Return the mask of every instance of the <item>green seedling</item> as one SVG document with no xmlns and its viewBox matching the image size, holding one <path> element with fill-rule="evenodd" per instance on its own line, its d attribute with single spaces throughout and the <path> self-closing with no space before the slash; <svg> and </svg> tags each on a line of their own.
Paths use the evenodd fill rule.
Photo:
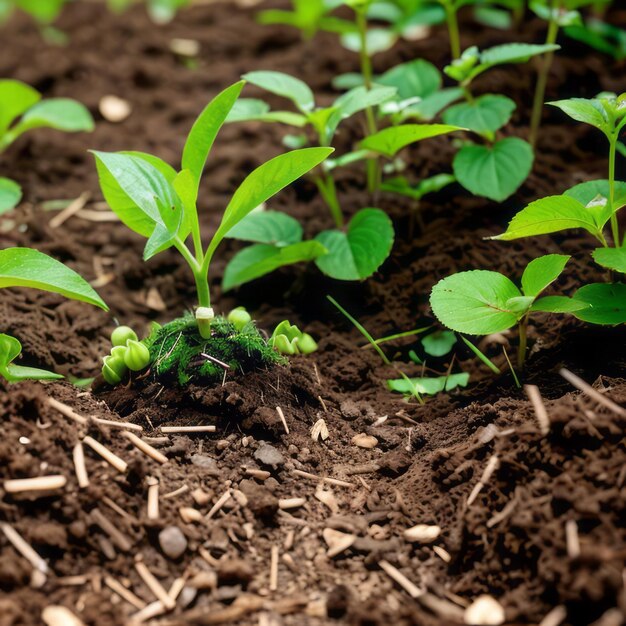
<svg viewBox="0 0 626 626">
<path fill-rule="evenodd" d="M 0 250 L 0 288 L 19 287 L 32 288 L 58 294 L 99 307 L 106 311 L 108 307 L 93 289 L 81 276 L 58 261 L 34 249 L 14 247 Z M 5 334 L 0 334 L 0 375 L 10 383 L 28 379 L 45 380 L 64 378 L 58 374 L 39 369 L 17 365 L 13 363 L 23 349 L 18 339 Z"/>
<path fill-rule="evenodd" d="M 567 36 L 605 54 L 609 55 L 617 61 L 623 61 L 626 57 L 626 30 L 597 17 L 590 16 L 580 22 L 565 27 L 564 31 Z"/>
<path fill-rule="evenodd" d="M 491 68 L 506 64 L 516 64 L 528 62 L 532 57 L 556 50 L 560 47 L 552 44 L 541 45 L 512 43 L 497 46 L 481 51 L 474 47 L 467 49 L 463 54 L 444 69 L 445 73 L 459 84 L 464 93 L 465 102 L 451 106 L 443 114 L 443 121 L 447 124 L 465 127 L 483 138 L 484 145 L 468 143 L 459 150 L 453 161 L 453 171 L 458 182 L 475 195 L 483 196 L 498 202 L 503 201 L 514 193 L 529 175 L 534 159 L 532 147 L 522 139 L 515 137 L 497 138 L 496 133 L 508 123 L 517 105 L 508 97 L 498 94 L 486 94 L 475 97 L 471 89 L 473 81 Z"/>
<path fill-rule="evenodd" d="M 227 319 L 238 331 L 242 331 L 246 325 L 253 321 L 251 316 L 244 307 L 237 307 L 228 314 Z"/>
<path fill-rule="evenodd" d="M 73 100 L 64 98 L 51 98 L 43 100 L 39 92 L 25 83 L 10 79 L 0 80 L 0 153 L 6 149 L 24 133 L 37 128 L 51 128 L 67 132 L 93 131 L 94 123 L 88 110 L 81 104 Z M 0 177 L 0 213 L 14 208 L 19 202 L 22 196 L 21 188 L 12 180 Z"/>
<path fill-rule="evenodd" d="M 285 355 L 306 354 L 311 354 L 317 350 L 318 346 L 314 339 L 307 333 L 300 331 L 298 327 L 289 323 L 287 319 L 277 325 L 269 341 L 270 345 L 281 354 Z"/>
<path fill-rule="evenodd" d="M 260 362 L 275 361 L 260 345 L 265 345 L 254 325 L 248 325 L 246 333 L 231 337 L 236 328 L 225 319 L 216 317 L 212 308 L 209 284 L 209 270 L 215 251 L 230 231 L 255 209 L 284 188 L 323 162 L 333 150 L 325 147 L 295 150 L 277 157 L 260 166 L 247 176 L 232 197 L 222 216 L 221 222 L 207 245 L 203 244 L 196 205 L 202 173 L 214 140 L 236 102 L 244 84 L 243 80 L 224 90 L 210 102 L 195 122 L 187 138 L 182 155 L 182 166 L 179 172 L 157 157 L 139 152 L 110 153 L 94 151 L 102 192 L 109 206 L 130 229 L 147 238 L 144 254 L 145 261 L 171 247 L 175 248 L 187 263 L 195 279 L 198 302 L 193 323 L 186 317 L 154 331 L 145 342 L 150 351 L 151 363 L 157 374 L 176 371 L 179 381 L 187 381 L 192 377 L 190 361 L 203 356 L 212 366 L 197 368 L 200 373 L 214 374 L 213 359 L 226 370 L 241 365 L 236 359 L 241 352 L 237 346 L 248 344 Z M 207 352 L 210 342 L 219 354 Z M 170 328 L 176 328 L 180 337 L 175 346 L 176 336 Z M 253 360 L 251 356 L 244 359 L 248 363 Z M 164 361 L 155 364 L 155 358 Z"/>
<path fill-rule="evenodd" d="M 524 271 L 521 281 L 521 290 L 507 277 L 495 271 L 478 270 L 461 272 L 443 279 L 434 286 L 430 298 L 430 303 L 434 314 L 443 325 L 457 332 L 472 335 L 484 335 L 505 331 L 517 325 L 519 333 L 518 366 L 523 368 L 527 350 L 527 329 L 529 318 L 535 312 L 576 314 L 588 308 L 590 303 L 577 295 L 572 298 L 560 295 L 540 297 L 541 293 L 559 277 L 570 257 L 565 255 L 551 254 L 536 259 L 530 262 Z"/>
<path fill-rule="evenodd" d="M 68 0 L 0 0 L 0 23 L 9 17 L 13 10 L 21 10 L 29 15 L 41 25 L 48 25 L 54 21 L 58 16 Z"/>
</svg>

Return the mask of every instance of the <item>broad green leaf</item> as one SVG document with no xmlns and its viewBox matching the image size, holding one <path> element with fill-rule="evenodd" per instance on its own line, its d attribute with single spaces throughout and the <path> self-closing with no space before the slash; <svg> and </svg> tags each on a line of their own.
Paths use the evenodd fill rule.
<svg viewBox="0 0 626 626">
<path fill-rule="evenodd" d="M 281 123 L 292 126 L 303 127 L 308 123 L 307 117 L 301 114 L 288 111 L 270 111 L 269 105 L 260 99 L 240 98 L 234 104 L 226 119 L 227 123 L 246 121 L 256 121 Z"/>
<path fill-rule="evenodd" d="M 547 296 L 538 299 L 534 302 L 531 308 L 531 311 L 538 312 L 561 313 L 572 313 L 584 309 L 589 308 L 589 305 L 579 300 L 578 300 L 564 296 Z"/>
<path fill-rule="evenodd" d="M 176 174 L 171 178 L 172 173 L 163 169 L 162 172 L 182 202 L 183 212 L 183 217 L 178 231 L 178 235 L 183 243 L 191 232 L 199 232 L 199 224 L 197 208 L 197 202 L 198 188 L 194 177 L 190 170 L 183 169 L 182 171 Z M 167 168 L 169 165 L 164 164 Z"/>
<path fill-rule="evenodd" d="M 7 381 L 12 383 L 24 380 L 54 380 L 61 379 L 64 377 L 55 373 L 40 369 L 16 365 L 12 363 L 21 353 L 22 347 L 18 340 L 10 335 L 0 334 L 0 376 L 4 377 Z"/>
<path fill-rule="evenodd" d="M 535 299 L 534 297 L 530 296 L 522 296 L 524 295 L 510 298 L 506 301 L 506 308 L 518 316 L 519 318 L 526 314 L 531 307 Z"/>
<path fill-rule="evenodd" d="M 462 372 L 439 377 L 428 378 L 428 377 L 411 378 L 407 380 L 403 378 L 387 380 L 387 385 L 390 390 L 405 394 L 411 394 L 415 391 L 421 394 L 432 395 L 445 391 L 450 391 L 458 387 L 466 387 L 469 381 L 469 373 Z"/>
<path fill-rule="evenodd" d="M 333 148 L 306 148 L 299 150 L 295 150 L 278 156 L 260 166 L 247 176 L 234 194 L 225 211 L 220 224 L 210 243 L 206 254 L 210 258 L 219 244 L 232 228 L 254 209 L 262 204 L 281 190 L 314 168 L 322 162 L 333 152 Z"/>
<path fill-rule="evenodd" d="M 301 111 L 306 112 L 312 111 L 315 105 L 314 95 L 310 88 L 303 81 L 285 73 L 273 71 L 254 71 L 243 75 L 242 78 L 252 84 L 275 94 L 291 100 Z"/>
<path fill-rule="evenodd" d="M 383 211 L 373 208 L 362 209 L 353 216 L 345 232 L 338 230 L 323 231 L 314 238 L 327 248 L 328 254 L 317 259 L 316 264 L 323 273 L 333 278 L 341 280 L 362 280 L 372 275 L 389 256 L 394 241 L 394 230 L 390 219 Z"/>
<path fill-rule="evenodd" d="M 497 202 L 502 201 L 511 196 L 527 178 L 531 170 L 534 158 L 533 150 L 529 144 L 522 139 L 511 137 L 496 142 L 493 146 L 471 145 L 464 146 L 456 155 L 453 162 L 454 173 L 459 183 L 475 195 L 486 197 Z"/>
<path fill-rule="evenodd" d="M 383 155 L 389 158 L 393 158 L 401 149 L 415 142 L 445 134 L 459 130 L 465 130 L 456 126 L 441 124 L 408 124 L 387 128 L 371 135 L 361 142 L 360 147 Z"/>
<path fill-rule="evenodd" d="M 39 22 L 44 23 L 50 23 L 56 19 L 67 0 L 13 0 L 14 4 L 21 9 L 26 12 Z"/>
<path fill-rule="evenodd" d="M 602 266 L 622 273 L 626 273 L 626 247 L 619 248 L 597 248 L 592 254 L 594 261 Z"/>
<path fill-rule="evenodd" d="M 41 99 L 41 95 L 38 91 L 21 81 L 9 79 L 0 80 L 0 138 L 15 119 L 23 114 Z"/>
<path fill-rule="evenodd" d="M 578 228 L 583 228 L 595 236 L 600 232 L 601 226 L 596 221 L 596 217 L 593 211 L 587 208 L 575 199 L 562 194 L 561 196 L 549 196 L 533 202 L 516 214 L 503 234 L 491 238 L 499 240 L 510 240 Z"/>
<path fill-rule="evenodd" d="M 594 180 L 580 183 L 564 192 L 564 195 L 577 199 L 584 207 L 595 201 L 600 197 L 608 199 L 609 195 L 609 180 Z M 626 205 L 626 182 L 616 181 L 614 184 L 614 204 L 613 209 L 615 212 Z M 611 216 L 607 213 L 606 220 Z"/>
<path fill-rule="evenodd" d="M 109 153 L 93 151 L 96 161 L 102 192 L 109 206 L 128 227 L 149 239 L 143 258 L 149 258 L 172 243 L 175 237 L 180 234 L 181 226 L 185 226 L 182 204 L 173 187 L 176 174 L 169 166 L 155 157 L 139 153 Z"/>
<path fill-rule="evenodd" d="M 86 107 L 75 100 L 63 98 L 55 98 L 41 101 L 36 104 L 25 113 L 14 131 L 17 134 L 36 128 L 45 127 L 68 132 L 92 131 L 95 126 L 91 115 Z"/>
<path fill-rule="evenodd" d="M 222 288 L 226 291 L 272 272 L 281 267 L 301 262 L 306 262 L 314 260 L 327 253 L 325 247 L 316 241 L 307 241 L 288 245 L 283 247 L 259 243 L 245 248 L 236 254 L 228 264 L 224 273 Z"/>
<path fill-rule="evenodd" d="M 404 109 L 400 115 L 404 119 L 414 118 L 423 121 L 429 121 L 435 118 L 441 111 L 454 102 L 464 97 L 462 88 L 454 88 L 444 88 L 422 99 L 419 103 L 413 104 Z"/>
<path fill-rule="evenodd" d="M 509 43 L 500 45 L 484 50 L 480 54 L 480 66 L 484 72 L 484 66 L 491 67 L 496 65 L 524 63 L 535 56 L 559 50 L 561 46 L 554 44 Z"/>
<path fill-rule="evenodd" d="M 389 179 L 383 182 L 380 187 L 382 191 L 397 193 L 413 199 L 419 201 L 424 195 L 436 192 L 451 184 L 456 180 L 452 174 L 440 174 L 424 179 L 415 185 L 411 185 L 405 177 L 401 176 Z"/>
<path fill-rule="evenodd" d="M 578 98 L 571 98 L 573 99 L 548 102 L 548 104 L 559 108 L 574 120 L 589 124 L 605 132 L 608 130 L 608 121 L 604 110 L 598 100 Z"/>
<path fill-rule="evenodd" d="M 594 324 L 608 325 L 626 324 L 626 284 L 622 283 L 595 283 L 581 287 L 574 295 L 574 299 L 581 301 L 591 306 L 573 314 L 579 319 Z"/>
<path fill-rule="evenodd" d="M 198 188 L 206 161 L 216 137 L 241 92 L 245 83 L 241 81 L 229 87 L 216 96 L 204 109 L 194 123 L 186 140 L 182 156 L 182 168 L 190 171 Z"/>
<path fill-rule="evenodd" d="M 297 243 L 302 240 L 303 230 L 298 220 L 284 213 L 276 211 L 253 212 L 248 215 L 230 230 L 226 237 L 256 243 L 269 244 L 279 247 Z"/>
<path fill-rule="evenodd" d="M 442 87 L 442 78 L 438 69 L 431 63 L 422 59 L 418 59 L 405 63 L 399 64 L 375 79 L 375 82 L 387 86 L 396 88 L 398 98 L 402 100 L 415 97 L 424 98 L 434 93 Z"/>
<path fill-rule="evenodd" d="M 0 288 L 11 287 L 27 287 L 60 294 L 68 298 L 84 302 L 108 310 L 107 306 L 97 293 L 93 289 L 81 276 L 60 262 L 36 250 L 25 248 L 15 247 L 0 250 Z"/>
<path fill-rule="evenodd" d="M 456 342 L 456 336 L 452 331 L 442 330 L 430 334 L 423 338 L 421 341 L 424 351 L 430 356 L 439 357 L 443 356 L 449 353 Z"/>
<path fill-rule="evenodd" d="M 535 298 L 545 289 L 560 276 L 571 256 L 555 254 L 550 254 L 535 259 L 530 262 L 525 269 L 521 279 L 522 289 L 525 296 L 530 296 Z"/>
<path fill-rule="evenodd" d="M 22 195 L 22 191 L 19 185 L 14 181 L 7 178 L 0 177 L 0 214 L 1 214 L 14 208 L 20 202 Z"/>
<path fill-rule="evenodd" d="M 398 35 L 393 30 L 384 28 L 371 28 L 367 31 L 366 40 L 366 49 L 369 57 L 390 49 L 394 46 L 398 39 Z M 341 43 L 345 49 L 359 53 L 361 49 L 361 38 L 359 32 L 346 32 L 341 37 Z"/>
<path fill-rule="evenodd" d="M 506 96 L 489 94 L 477 98 L 472 102 L 461 103 L 451 107 L 444 112 L 443 119 L 445 123 L 467 128 L 479 134 L 492 133 L 498 130 L 508 123 L 516 106 L 515 102 Z"/>
<path fill-rule="evenodd" d="M 457 273 L 441 280 L 433 287 L 430 298 L 430 303 L 434 314 L 441 323 L 451 329 L 461 333 L 476 335 L 484 335 L 507 330 L 516 324 L 521 316 L 507 307 L 507 302 L 511 299 L 522 295 L 518 288 L 505 276 L 497 272 L 482 270 L 475 270 Z"/>
</svg>

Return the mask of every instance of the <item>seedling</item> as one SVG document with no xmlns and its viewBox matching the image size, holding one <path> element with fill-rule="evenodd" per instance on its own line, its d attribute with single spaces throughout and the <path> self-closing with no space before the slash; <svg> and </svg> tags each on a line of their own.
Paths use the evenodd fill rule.
<svg viewBox="0 0 626 626">
<path fill-rule="evenodd" d="M 302 332 L 298 327 L 289 323 L 287 319 L 279 323 L 270 338 L 270 344 L 280 353 L 285 355 L 304 354 L 311 354 L 317 350 L 318 346 L 312 336 L 307 333 Z"/>
<path fill-rule="evenodd" d="M 179 10 L 189 5 L 191 0 L 145 0 L 150 18 L 157 24 L 165 24 L 171 21 Z M 134 0 L 107 0 L 109 9 L 117 13 L 124 11 L 132 4 Z"/>
<path fill-rule="evenodd" d="M 0 22 L 8 18 L 12 11 L 18 9 L 28 14 L 41 25 L 47 25 L 53 22 L 58 16 L 68 0 L 0 0 Z"/>
<path fill-rule="evenodd" d="M 69 298 L 97 306 L 106 311 L 108 307 L 93 289 L 81 276 L 58 261 L 33 249 L 16 247 L 0 250 L 0 288 L 15 287 L 28 287 L 62 295 Z M 49 380 L 64 378 L 59 374 L 39 369 L 17 365 L 13 362 L 21 353 L 22 347 L 18 339 L 5 334 L 0 334 L 0 375 L 10 383 L 28 379 Z"/>
<path fill-rule="evenodd" d="M 144 342 L 150 353 L 150 365 L 156 376 L 174 374 L 182 385 L 195 375 L 211 379 L 231 368 L 244 368 L 276 362 L 276 357 L 251 322 L 238 331 L 233 323 L 221 317 L 216 317 L 212 308 L 208 276 L 213 255 L 227 234 L 251 212 L 285 187 L 323 162 L 333 150 L 325 147 L 295 150 L 277 157 L 258 167 L 242 182 L 224 211 L 220 224 L 207 245 L 203 246 L 196 203 L 203 169 L 216 136 L 236 102 L 244 85 L 243 80 L 224 90 L 209 103 L 193 125 L 183 149 L 181 171 L 177 171 L 156 156 L 138 152 L 109 153 L 94 151 L 102 192 L 110 207 L 129 228 L 148 239 L 144 251 L 145 261 L 171 246 L 177 249 L 188 265 L 194 277 L 198 300 L 195 317 L 188 316 L 154 330 Z M 192 250 L 186 243 L 191 238 Z"/>
<path fill-rule="evenodd" d="M 540 297 L 541 293 L 559 277 L 570 257 L 565 255 L 551 254 L 536 259 L 530 262 L 524 271 L 521 281 L 521 290 L 507 277 L 498 272 L 482 270 L 460 272 L 443 279 L 434 286 L 430 298 L 430 303 L 434 314 L 443 325 L 457 332 L 472 335 L 484 335 L 505 331 L 517 325 L 519 333 L 518 366 L 523 368 L 527 350 L 527 329 L 529 317 L 535 312 L 564 313 L 576 313 L 588 308 L 589 304 L 581 299 L 557 295 Z"/>
<path fill-rule="evenodd" d="M 443 121 L 448 124 L 466 127 L 482 137 L 486 145 L 469 143 L 460 149 L 453 162 L 453 170 L 456 178 L 461 185 L 473 193 L 500 202 L 512 195 L 527 178 L 531 170 L 534 158 L 532 146 L 518 137 L 496 138 L 496 133 L 508 123 L 516 107 L 515 103 L 508 97 L 498 94 L 485 94 L 475 98 L 470 88 L 474 79 L 497 65 L 526 63 L 532 57 L 560 48 L 552 44 L 541 45 L 512 43 L 496 46 L 480 52 L 475 46 L 466 50 L 463 54 L 444 69 L 445 73 L 460 84 L 465 96 L 465 102 L 451 106 L 443 113 Z"/>
<path fill-rule="evenodd" d="M 73 100 L 64 98 L 53 98 L 41 100 L 42 96 L 38 91 L 24 83 L 16 80 L 0 80 L 0 152 L 6 149 L 23 134 L 32 129 L 46 127 L 68 132 L 93 131 L 94 123 L 88 110 L 81 104 Z M 0 213 L 14 208 L 21 199 L 22 193 L 18 184 L 9 179 L 0 177 Z"/>
</svg>

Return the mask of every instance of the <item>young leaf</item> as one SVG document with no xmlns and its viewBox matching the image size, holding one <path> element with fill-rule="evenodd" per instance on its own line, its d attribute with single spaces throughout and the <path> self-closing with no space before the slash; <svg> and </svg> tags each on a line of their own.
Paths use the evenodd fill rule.
<svg viewBox="0 0 626 626">
<path fill-rule="evenodd" d="M 39 102 L 29 109 L 24 115 L 13 131 L 16 136 L 28 130 L 41 127 L 45 127 L 68 132 L 92 131 L 95 126 L 91 115 L 86 107 L 75 100 L 63 98 L 53 98 Z"/>
<path fill-rule="evenodd" d="M 52 380 L 61 379 L 64 377 L 55 373 L 40 369 L 16 365 L 12 363 L 21 353 L 22 347 L 19 341 L 14 337 L 4 334 L 0 334 L 0 376 L 4 377 L 7 381 L 12 383 L 24 380 Z"/>
<path fill-rule="evenodd" d="M 537 312 L 560 313 L 574 313 L 574 312 L 589 308 L 589 305 L 584 302 L 569 297 L 555 295 L 557 296 L 548 296 L 536 299 L 531 308 L 531 311 Z"/>
<path fill-rule="evenodd" d="M 446 110 L 443 116 L 444 123 L 467 128 L 479 134 L 493 133 L 508 123 L 517 104 L 509 98 L 501 95 L 488 94 L 477 98 L 472 102 L 461 103 L 453 106 Z"/>
<path fill-rule="evenodd" d="M 564 195 L 574 198 L 580 202 L 585 207 L 590 203 L 596 200 L 600 197 L 607 199 L 610 194 L 608 180 L 594 180 L 580 183 L 564 192 Z M 614 193 L 615 193 L 613 210 L 616 211 L 625 206 L 626 206 L 626 182 L 615 181 L 614 186 Z M 611 216 L 607 215 L 607 219 Z"/>
<path fill-rule="evenodd" d="M 250 213 L 229 231 L 226 237 L 255 243 L 270 244 L 278 247 L 282 247 L 300 242 L 303 235 L 303 230 L 298 220 L 284 213 L 276 211 L 260 211 Z"/>
<path fill-rule="evenodd" d="M 281 190 L 314 168 L 322 162 L 333 152 L 333 148 L 307 148 L 296 150 L 280 155 L 261 165 L 246 177 L 232 197 L 224 213 L 222 220 L 209 245 L 206 256 L 210 259 L 218 245 L 232 228 L 254 209 L 262 204 Z"/>
<path fill-rule="evenodd" d="M 507 301 L 522 295 L 517 287 L 505 276 L 497 272 L 482 270 L 475 270 L 457 273 L 441 280 L 433 287 L 430 298 L 430 303 L 434 314 L 440 322 L 449 328 L 458 332 L 473 335 L 485 335 L 509 329 L 517 323 L 521 315 L 507 307 Z"/>
<path fill-rule="evenodd" d="M 527 178 L 531 170 L 534 158 L 533 150 L 529 144 L 522 139 L 511 137 L 496 142 L 492 147 L 479 145 L 466 145 L 456 155 L 453 162 L 454 173 L 459 183 L 475 195 L 482 196 L 498 202 L 503 201 L 514 193 Z"/>
<path fill-rule="evenodd" d="M 28 287 L 60 294 L 68 298 L 84 302 L 108 310 L 107 306 L 97 293 L 93 289 L 81 276 L 60 262 L 34 249 L 14 247 L 0 250 L 0 288 L 9 287 Z"/>
<path fill-rule="evenodd" d="M 481 72 L 496 65 L 524 63 L 535 56 L 559 50 L 561 46 L 554 44 L 538 44 L 516 43 L 511 43 L 494 46 L 481 52 L 480 57 L 480 64 L 477 69 L 481 71 L 474 70 L 473 75 Z"/>
<path fill-rule="evenodd" d="M 26 84 L 20 81 L 10 79 L 0 80 L 0 103 L 2 103 L 0 110 L 0 137 L 6 131 L 14 120 L 23 114 L 41 99 L 41 95 L 38 91 Z"/>
<path fill-rule="evenodd" d="M 555 254 L 550 254 L 535 259 L 530 262 L 525 269 L 521 279 L 522 289 L 525 296 L 529 296 L 535 298 L 545 289 L 560 276 L 571 256 Z"/>
<path fill-rule="evenodd" d="M 465 129 L 455 126 L 442 124 L 407 124 L 388 128 L 371 135 L 361 142 L 360 147 L 383 155 L 389 158 L 393 158 L 401 149 L 415 142 L 456 131 Z"/>
<path fill-rule="evenodd" d="M 455 334 L 451 331 L 445 330 L 441 330 L 428 335 L 421 340 L 422 345 L 426 354 L 436 357 L 440 357 L 449 353 L 457 340 Z"/>
<path fill-rule="evenodd" d="M 254 71 L 241 76 L 244 80 L 267 91 L 291 100 L 302 112 L 309 112 L 313 110 L 315 105 L 314 95 L 308 85 L 299 79 L 281 72 L 271 71 Z"/>
<path fill-rule="evenodd" d="M 182 156 L 182 168 L 190 171 L 198 187 L 207 158 L 215 139 L 243 88 L 245 81 L 241 81 L 229 87 L 216 96 L 204 109 L 194 123 L 185 143 Z"/>
<path fill-rule="evenodd" d="M 574 120 L 589 124 L 605 132 L 609 129 L 608 122 L 606 117 L 606 113 L 598 100 L 593 99 L 573 98 L 572 99 L 548 102 L 548 104 L 559 108 Z"/>
<path fill-rule="evenodd" d="M 226 291 L 272 272 L 281 267 L 301 262 L 313 261 L 327 252 L 323 245 L 314 240 L 296 243 L 281 247 L 275 245 L 258 243 L 245 248 L 237 253 L 228 264 L 224 273 L 222 287 Z"/>
<path fill-rule="evenodd" d="M 14 208 L 19 202 L 22 196 L 22 191 L 19 185 L 14 181 L 7 178 L 0 177 L 0 214 L 1 214 Z"/>
<path fill-rule="evenodd" d="M 569 229 L 583 228 L 598 238 L 603 224 L 597 224 L 595 213 L 573 198 L 561 194 L 561 196 L 549 196 L 533 202 L 515 215 L 504 233 L 491 239 L 500 240 L 513 240 L 519 238 L 551 233 Z"/>
<path fill-rule="evenodd" d="M 424 98 L 434 93 L 442 87 L 442 78 L 438 69 L 432 64 L 422 59 L 418 59 L 405 63 L 399 64 L 375 79 L 375 82 L 383 85 L 396 88 L 398 98 L 402 100 L 415 97 Z"/>
<path fill-rule="evenodd" d="M 390 390 L 406 394 L 413 394 L 415 390 L 419 393 L 429 395 L 435 395 L 443 391 L 450 391 L 458 387 L 466 387 L 469 381 L 469 373 L 461 372 L 446 376 L 434 377 L 430 378 L 426 377 L 403 379 L 405 378 L 387 380 L 387 385 Z"/>
<path fill-rule="evenodd" d="M 609 284 L 605 283 L 594 283 L 582 287 L 574 294 L 573 298 L 589 305 L 589 307 L 574 313 L 575 317 L 583 321 L 595 324 L 607 325 L 626 324 L 626 284 L 622 283 Z"/>
<path fill-rule="evenodd" d="M 626 273 L 626 247 L 619 248 L 599 248 L 593 251 L 592 255 L 594 260 L 600 265 L 609 269 L 623 273 Z"/>
<path fill-rule="evenodd" d="M 460 88 L 455 87 L 453 88 L 445 88 L 425 97 L 419 102 L 406 107 L 399 115 L 403 120 L 412 118 L 423 121 L 432 121 L 441 111 L 454 102 L 462 98 L 464 91 Z"/>
<path fill-rule="evenodd" d="M 362 280 L 372 275 L 389 256 L 394 241 L 394 230 L 390 219 L 383 211 L 373 208 L 365 208 L 356 213 L 350 221 L 346 231 L 334 230 L 325 231 L 316 235 L 315 240 L 319 242 L 328 250 L 328 254 L 320 257 L 316 260 L 317 267 L 325 274 L 333 278 L 341 280 Z"/>
<path fill-rule="evenodd" d="M 418 201 L 425 195 L 439 191 L 457 180 L 452 174 L 443 174 L 438 174 L 422 180 L 416 185 L 411 185 L 405 177 L 400 176 L 386 180 L 381 185 L 380 190 L 395 193 L 406 196 Z"/>
<path fill-rule="evenodd" d="M 239 98 L 234 104 L 226 119 L 226 123 L 246 121 L 256 121 L 281 123 L 292 126 L 302 127 L 308 123 L 307 116 L 289 111 L 270 111 L 269 105 L 262 100 L 247 98 Z"/>
</svg>

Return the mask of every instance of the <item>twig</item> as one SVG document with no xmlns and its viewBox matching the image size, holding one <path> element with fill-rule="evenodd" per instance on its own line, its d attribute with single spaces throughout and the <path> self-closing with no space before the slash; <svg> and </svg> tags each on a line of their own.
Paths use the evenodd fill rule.
<svg viewBox="0 0 626 626">
<path fill-rule="evenodd" d="M 425 593 L 425 591 L 419 588 L 395 567 L 385 560 L 381 560 L 378 564 L 384 572 L 406 591 L 414 599 L 419 597 Z"/>
<path fill-rule="evenodd" d="M 50 475 L 24 479 L 12 479 L 4 481 L 4 488 L 6 492 L 12 494 L 24 492 L 43 491 L 61 489 L 67 484 L 67 478 L 63 475 Z"/>
<path fill-rule="evenodd" d="M 110 589 L 116 593 L 123 599 L 136 608 L 140 610 L 146 607 L 147 603 L 137 596 L 131 591 L 109 575 L 104 577 L 104 582 Z"/>
<path fill-rule="evenodd" d="M 0 528 L 8 540 L 21 555 L 32 565 L 34 569 L 44 574 L 48 573 L 48 566 L 46 562 L 21 536 L 12 526 L 5 522 L 0 522 Z"/>
<path fill-rule="evenodd" d="M 489 460 L 478 483 L 474 487 L 467 500 L 467 506 L 469 507 L 475 500 L 483 488 L 489 481 L 499 462 L 497 455 L 493 455 Z"/>
<path fill-rule="evenodd" d="M 333 478 L 319 476 L 311 473 L 296 469 L 292 470 L 292 472 L 295 475 L 312 480 L 319 481 L 338 486 L 349 488 L 353 488 L 355 487 L 354 483 Z"/>
<path fill-rule="evenodd" d="M 283 425 L 286 434 L 290 433 L 283 410 L 280 406 L 276 406 L 276 410 Z"/>
<path fill-rule="evenodd" d="M 185 484 L 173 491 L 163 495 L 162 498 L 165 499 L 171 499 L 176 497 L 188 491 L 190 487 L 186 484 Z"/>
<path fill-rule="evenodd" d="M 221 367 L 225 370 L 229 370 L 230 369 L 230 365 L 212 356 L 205 353 L 201 353 L 201 356 L 213 362 Z"/>
<path fill-rule="evenodd" d="M 172 610 L 176 605 L 175 600 L 171 597 L 144 563 L 140 561 L 135 563 L 135 569 L 146 585 L 154 595 L 168 610 Z"/>
<path fill-rule="evenodd" d="M 216 426 L 212 425 L 208 426 L 199 426 L 177 427 L 160 427 L 161 432 L 166 434 L 175 433 L 196 433 L 207 432 L 211 433 L 216 431 Z"/>
<path fill-rule="evenodd" d="M 91 511 L 90 515 L 93 522 L 99 526 L 110 538 L 115 545 L 123 552 L 128 552 L 132 549 L 132 544 L 128 537 L 121 532 L 97 507 Z"/>
<path fill-rule="evenodd" d="M 229 489 L 218 499 L 214 505 L 206 515 L 206 519 L 211 519 L 223 506 L 231 497 L 231 493 Z"/>
<path fill-rule="evenodd" d="M 287 510 L 291 509 L 298 508 L 306 504 L 306 499 L 301 497 L 295 497 L 293 498 L 286 498 L 278 500 L 278 505 L 281 510 Z"/>
<path fill-rule="evenodd" d="M 126 437 L 131 443 L 145 454 L 159 463 L 164 464 L 168 462 L 168 458 L 163 454 L 134 434 L 129 432 L 123 432 L 122 436 Z"/>
<path fill-rule="evenodd" d="M 568 556 L 571 560 L 575 560 L 580 556 L 581 552 L 580 544 L 577 525 L 575 520 L 571 519 L 566 522 L 565 527 L 566 547 Z"/>
<path fill-rule="evenodd" d="M 277 591 L 278 587 L 278 574 L 279 552 L 279 547 L 276 545 L 272 545 L 271 549 L 270 568 L 270 581 L 269 585 L 270 591 Z"/>
<path fill-rule="evenodd" d="M 592 398 L 593 399 L 621 417 L 626 417 L 626 410 L 608 398 L 603 395 L 582 379 L 565 368 L 562 368 L 558 373 L 575 387 Z"/>
<path fill-rule="evenodd" d="M 561 605 L 558 605 L 548 612 L 544 617 L 539 624 L 539 626 L 558 626 L 564 621 L 567 616 L 567 611 L 565 607 Z"/>
<path fill-rule="evenodd" d="M 79 414 L 67 405 L 53 398 L 49 397 L 47 401 L 50 406 L 66 417 L 75 421 L 81 424 L 88 424 L 88 419 L 83 416 Z"/>
<path fill-rule="evenodd" d="M 529 399 L 533 406 L 537 420 L 539 424 L 542 435 L 547 436 L 550 431 L 550 420 L 544 403 L 543 402 L 538 386 L 526 384 L 524 389 Z"/>
<path fill-rule="evenodd" d="M 88 487 L 90 483 L 85 464 L 84 449 L 82 443 L 78 442 L 73 449 L 73 460 L 75 468 L 75 471 L 79 487 L 84 488 Z"/>
<path fill-rule="evenodd" d="M 94 423 L 101 425 L 127 430 L 131 430 L 139 432 L 143 432 L 143 427 L 140 425 L 127 422 L 113 420 L 96 417 L 95 416 L 91 418 Z"/>
<path fill-rule="evenodd" d="M 147 508 L 147 517 L 151 520 L 155 520 L 159 518 L 159 481 L 153 478 L 149 478 L 148 481 Z"/>
<path fill-rule="evenodd" d="M 67 220 L 83 208 L 91 197 L 91 192 L 87 191 L 84 191 L 59 213 L 50 220 L 49 223 L 50 228 L 55 229 L 62 225 Z"/>
<path fill-rule="evenodd" d="M 87 436 L 83 439 L 83 443 L 88 445 L 91 448 L 112 466 L 121 473 L 125 473 L 128 466 L 126 462 L 116 455 L 103 445 L 89 436 Z"/>
</svg>

